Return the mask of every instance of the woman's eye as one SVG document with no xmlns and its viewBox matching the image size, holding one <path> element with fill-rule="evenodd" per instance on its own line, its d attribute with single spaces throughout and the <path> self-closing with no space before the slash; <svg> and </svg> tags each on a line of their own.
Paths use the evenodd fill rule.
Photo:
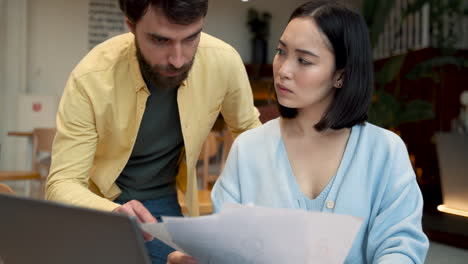
<svg viewBox="0 0 468 264">
<path fill-rule="evenodd" d="M 280 48 L 278 48 L 276 49 L 277 53 L 277 54 L 282 55 L 284 55 L 285 52 L 283 52 L 285 51 Z"/>
<path fill-rule="evenodd" d="M 300 64 L 305 65 L 311 65 L 312 63 L 304 59 L 300 58 L 299 57 L 298 61 Z"/>
</svg>

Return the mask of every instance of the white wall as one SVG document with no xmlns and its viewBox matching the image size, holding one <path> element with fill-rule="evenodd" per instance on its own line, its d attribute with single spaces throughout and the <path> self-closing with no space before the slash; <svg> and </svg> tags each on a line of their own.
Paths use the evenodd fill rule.
<svg viewBox="0 0 468 264">
<path fill-rule="evenodd" d="M 272 15 L 270 30 L 270 35 L 268 45 L 268 60 L 271 64 L 278 40 L 281 35 L 283 30 L 292 11 L 300 4 L 306 2 L 305 0 L 288 0 L 290 1 L 278 0 L 274 1 L 270 0 L 251 0 L 248 2 L 243 2 L 239 0 L 211 0 L 209 3 L 209 8 L 205 27 L 205 31 L 224 40 L 234 46 L 238 51 L 245 62 L 251 62 L 250 45 L 250 34 L 247 25 L 247 9 L 253 8 L 262 13 L 266 11 Z"/>
<path fill-rule="evenodd" d="M 2 0 L 0 0 L 0 130 L 0 134 L 1 136 L 4 132 L 4 125 L 2 121 L 1 123 L 1 120 L 4 120 L 4 114 L 5 110 L 2 106 L 6 105 L 4 101 L 5 97 L 5 87 L 3 82 L 4 78 L 5 65 L 4 61 L 5 45 L 5 18 L 6 14 L 5 9 L 5 2 Z M 0 137 L 0 146 L 1 148 L 2 141 L 2 137 Z M 1 156 L 1 151 L 0 154 Z"/>
<path fill-rule="evenodd" d="M 34 94 L 56 95 L 60 95 L 70 72 L 86 53 L 88 45 L 88 1 L 58 0 L 30 0 L 28 9 L 29 13 L 29 23 L 28 31 L 29 35 L 28 50 L 28 66 L 27 91 Z"/>
<path fill-rule="evenodd" d="M 6 98 L 5 93 L 4 77 L 5 65 L 4 61 L 5 55 L 4 57 L 5 51 L 5 19 L 6 15 L 5 6 L 5 2 L 2 0 L 0 0 L 0 135 L 3 135 L 6 133 L 5 129 L 5 125 L 3 121 L 6 119 L 5 110 L 6 112 L 5 102 Z M 0 162 L 3 155 L 2 151 L 5 147 L 4 142 L 4 137 L 0 136 Z M 1 168 L 1 161 L 0 166 Z"/>
<path fill-rule="evenodd" d="M 2 167 L 0 169 L 14 169 L 15 164 L 16 150 L 15 145 L 16 139 L 6 136 L 6 132 L 16 127 L 16 103 L 17 95 L 25 90 L 26 71 L 27 55 L 26 57 L 27 37 L 27 0 L 4 0 L 3 4 L 5 16 L 2 16 L 3 28 L 2 34 L 3 44 L 3 59 L 2 63 L 3 77 L 0 81 L 0 86 L 2 91 L 1 104 L 1 121 L 3 130 L 2 133 L 0 158 Z"/>
</svg>

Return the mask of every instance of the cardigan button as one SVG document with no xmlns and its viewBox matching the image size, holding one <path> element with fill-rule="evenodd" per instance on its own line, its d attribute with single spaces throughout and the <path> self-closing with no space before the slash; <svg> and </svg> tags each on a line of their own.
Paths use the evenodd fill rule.
<svg viewBox="0 0 468 264">
<path fill-rule="evenodd" d="M 327 201 L 326 203 L 326 207 L 329 209 L 333 209 L 335 207 L 335 203 L 332 201 Z"/>
</svg>

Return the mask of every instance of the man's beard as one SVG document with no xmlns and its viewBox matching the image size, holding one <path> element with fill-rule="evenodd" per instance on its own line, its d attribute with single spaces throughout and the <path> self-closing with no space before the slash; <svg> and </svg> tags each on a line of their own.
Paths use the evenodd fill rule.
<svg viewBox="0 0 468 264">
<path fill-rule="evenodd" d="M 142 75 L 146 82 L 151 86 L 158 89 L 167 89 L 178 88 L 181 84 L 188 76 L 190 70 L 194 62 L 194 58 L 188 63 L 183 65 L 179 68 L 176 68 L 170 64 L 166 66 L 156 64 L 152 67 L 144 57 L 139 47 L 138 42 L 136 42 L 136 54 Z M 169 72 L 174 73 L 180 73 L 175 76 L 167 76 L 160 74 L 161 71 Z"/>
</svg>

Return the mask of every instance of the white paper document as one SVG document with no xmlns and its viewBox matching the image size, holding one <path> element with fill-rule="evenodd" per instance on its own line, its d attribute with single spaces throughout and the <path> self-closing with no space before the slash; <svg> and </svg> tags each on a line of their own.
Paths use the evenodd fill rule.
<svg viewBox="0 0 468 264">
<path fill-rule="evenodd" d="M 232 264 L 311 263 L 336 264 L 343 263 L 352 245 L 354 239 L 362 223 L 362 219 L 352 216 L 331 214 L 293 209 L 284 209 L 237 205 L 225 207 L 222 213 L 194 218 L 174 217 L 163 217 L 163 223 L 143 224 L 142 229 L 172 247 L 194 257 L 202 264 Z"/>
</svg>

